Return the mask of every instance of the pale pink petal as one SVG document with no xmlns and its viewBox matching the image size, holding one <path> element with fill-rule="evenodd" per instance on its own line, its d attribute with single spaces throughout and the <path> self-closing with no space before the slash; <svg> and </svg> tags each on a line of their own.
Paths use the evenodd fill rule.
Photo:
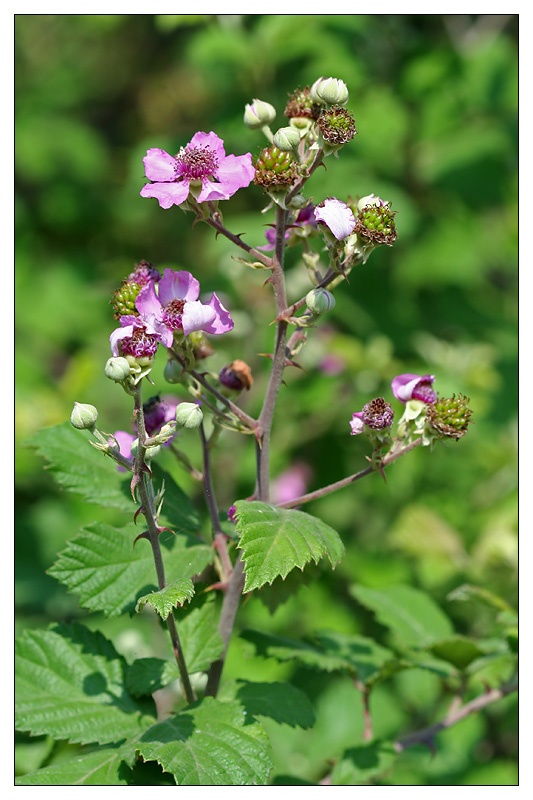
<svg viewBox="0 0 533 800">
<path fill-rule="evenodd" d="M 355 225 L 355 220 L 352 210 L 344 203 L 334 198 L 329 198 L 314 209 L 314 214 L 317 221 L 325 223 L 338 241 L 344 239 L 353 232 Z"/>
<path fill-rule="evenodd" d="M 224 142 L 212 130 L 210 133 L 198 132 L 193 136 L 188 146 L 188 147 L 207 148 L 215 154 L 219 162 L 225 158 Z"/>
<path fill-rule="evenodd" d="M 229 199 L 238 189 L 247 187 L 254 178 L 255 170 L 252 163 L 252 158 L 250 153 L 240 156 L 229 155 L 220 162 L 215 174 L 217 182 L 209 181 L 204 181 L 201 192 L 197 199 L 201 202 L 208 200 Z"/>
<path fill-rule="evenodd" d="M 215 316 L 212 322 L 202 328 L 206 333 L 217 334 L 222 334 L 228 332 L 233 329 L 234 323 L 228 311 L 222 304 L 215 293 L 214 293 L 208 305 L 215 313 Z"/>
<path fill-rule="evenodd" d="M 184 180 L 179 182 L 159 183 L 146 184 L 141 190 L 139 194 L 143 197 L 156 198 L 159 202 L 160 207 L 167 209 L 174 205 L 180 205 L 186 200 L 189 193 L 189 180 Z"/>
<path fill-rule="evenodd" d="M 161 303 L 155 292 L 155 287 L 153 282 L 150 282 L 149 284 L 142 288 L 137 297 L 135 303 L 137 309 L 141 315 L 148 314 L 156 315 L 160 317 L 162 309 L 161 307 Z"/>
<path fill-rule="evenodd" d="M 146 177 L 150 180 L 156 182 L 173 181 L 175 178 L 175 173 L 176 159 L 162 149 L 156 148 L 152 148 L 147 151 L 147 155 L 143 159 Z"/>
<path fill-rule="evenodd" d="M 186 336 L 195 331 L 206 330 L 206 326 L 208 326 L 215 320 L 216 314 L 215 310 L 208 305 L 204 305 L 199 301 L 194 301 L 190 302 L 186 302 L 183 310 L 182 321 L 183 331 Z"/>
<path fill-rule="evenodd" d="M 364 423 L 362 419 L 364 413 L 360 412 L 353 413 L 352 419 L 349 424 L 351 429 L 350 434 L 353 435 L 358 435 L 364 431 Z"/>
<path fill-rule="evenodd" d="M 121 339 L 132 336 L 133 330 L 133 325 L 127 325 L 116 329 L 111 333 L 110 337 L 110 341 L 111 349 L 113 356 L 118 356 L 119 354 L 118 344 Z"/>
<path fill-rule="evenodd" d="M 166 268 L 164 272 L 163 276 L 159 283 L 159 296 L 162 304 L 165 305 L 175 299 L 179 299 L 191 302 L 197 300 L 200 292 L 200 285 L 198 280 L 192 276 L 191 272 L 183 271 L 176 271 Z"/>
</svg>

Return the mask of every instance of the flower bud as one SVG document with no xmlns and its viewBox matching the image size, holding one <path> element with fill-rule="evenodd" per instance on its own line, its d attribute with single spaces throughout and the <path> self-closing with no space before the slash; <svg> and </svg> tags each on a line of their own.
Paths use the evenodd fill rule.
<svg viewBox="0 0 533 800">
<path fill-rule="evenodd" d="M 164 370 L 163 375 L 166 382 L 173 384 L 179 383 L 181 379 L 184 370 L 182 366 L 175 359 L 167 360 Z"/>
<path fill-rule="evenodd" d="M 306 295 L 306 303 L 307 307 L 312 314 L 318 316 L 331 310 L 335 307 L 335 299 L 333 295 L 325 289 L 321 288 L 315 288 Z"/>
<path fill-rule="evenodd" d="M 241 391 L 245 389 L 249 390 L 253 384 L 253 380 L 250 368 L 244 361 L 237 359 L 222 368 L 219 377 L 221 383 L 226 387 L 235 391 Z"/>
<path fill-rule="evenodd" d="M 319 78 L 312 86 L 310 92 L 311 98 L 316 102 L 323 104 L 344 106 L 348 102 L 349 94 L 347 86 L 342 80 L 333 78 Z"/>
<path fill-rule="evenodd" d="M 153 445 L 145 449 L 145 454 L 144 458 L 147 463 L 157 456 L 160 451 L 160 445 Z M 139 440 L 135 439 L 131 445 L 131 456 L 135 459 L 138 449 Z"/>
<path fill-rule="evenodd" d="M 186 428 L 195 428 L 199 427 L 203 420 L 203 413 L 199 405 L 195 403 L 189 403 L 183 402 L 178 405 L 176 411 L 176 422 L 180 425 Z"/>
<path fill-rule="evenodd" d="M 75 401 L 73 410 L 70 419 L 72 425 L 76 428 L 82 430 L 89 430 L 93 428 L 98 417 L 97 409 L 93 405 L 87 404 L 81 404 Z"/>
<path fill-rule="evenodd" d="M 276 118 L 276 109 L 270 104 L 255 98 L 251 104 L 246 104 L 244 115 L 244 122 L 247 127 L 251 129 L 258 129 L 270 124 Z"/>
<path fill-rule="evenodd" d="M 130 376 L 130 365 L 126 358 L 120 356 L 116 357 L 111 357 L 106 363 L 104 371 L 106 376 L 111 380 L 116 382 L 120 382 L 126 379 Z"/>
<path fill-rule="evenodd" d="M 273 143 L 278 149 L 284 152 L 295 151 L 300 143 L 300 134 L 295 127 L 288 126 L 279 129 L 273 136 Z"/>
</svg>

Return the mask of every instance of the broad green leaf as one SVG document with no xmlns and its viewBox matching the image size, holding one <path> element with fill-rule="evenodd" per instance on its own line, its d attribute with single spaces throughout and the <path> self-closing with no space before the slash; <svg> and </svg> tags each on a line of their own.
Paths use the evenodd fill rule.
<svg viewBox="0 0 533 800">
<path fill-rule="evenodd" d="M 516 612 L 509 603 L 494 593 L 485 588 L 467 584 L 463 584 L 448 594 L 447 599 L 451 601 L 461 601 L 465 602 L 477 599 L 489 606 L 498 610 L 509 614 L 516 618 Z"/>
<path fill-rule="evenodd" d="M 344 552 L 344 547 L 338 533 L 315 517 L 300 511 L 282 509 L 262 502 L 238 501 L 235 505 L 237 518 L 236 529 L 240 536 L 238 547 L 243 550 L 242 554 L 246 573 L 244 593 L 258 588 L 280 576 L 284 578 L 295 567 L 303 569 L 308 562 L 313 561 L 317 563 L 320 558 L 327 555 L 333 567 L 339 562 Z"/>
<path fill-rule="evenodd" d="M 363 681 L 367 681 L 373 674 L 378 674 L 383 664 L 395 657 L 392 651 L 382 647 L 372 640 L 361 636 L 351 636 L 328 632 L 319 632 L 312 641 L 294 640 L 276 635 L 249 630 L 240 633 L 242 638 L 254 645 L 257 654 L 266 658 L 271 657 L 281 661 L 297 660 L 306 666 L 326 671 L 343 671 L 359 677 Z"/>
<path fill-rule="evenodd" d="M 167 619 L 173 608 L 184 605 L 184 603 L 190 601 L 194 594 L 194 587 L 190 578 L 182 578 L 167 585 L 161 590 L 143 596 L 138 599 L 135 611 L 141 612 L 146 604 L 150 605 L 160 615 L 163 620 Z"/>
<path fill-rule="evenodd" d="M 136 600 L 150 588 L 157 588 L 154 562 L 151 547 L 147 540 L 140 539 L 134 547 L 133 543 L 139 532 L 132 522 L 124 528 L 118 529 L 104 523 L 94 523 L 81 530 L 80 534 L 67 544 L 66 549 L 60 553 L 57 561 L 48 572 L 80 598 L 80 605 L 85 608 L 102 611 L 109 617 L 134 610 Z M 184 534 L 176 536 L 166 530 L 160 536 L 166 576 L 169 581 L 189 578 L 201 572 L 212 559 L 212 550 L 194 537 Z"/>
<path fill-rule="evenodd" d="M 430 649 L 433 654 L 438 658 L 451 663 L 459 670 L 464 670 L 476 659 L 482 657 L 487 654 L 487 651 L 481 647 L 476 641 L 460 635 L 456 635 L 445 640 L 440 641 L 432 645 Z"/>
<path fill-rule="evenodd" d="M 96 751 L 78 756 L 67 762 L 43 768 L 15 779 L 15 785 L 66 786 L 75 785 L 110 786 L 129 785 L 130 770 L 136 759 L 135 748 L 133 742 L 128 743 L 116 748 L 100 748 Z"/>
<path fill-rule="evenodd" d="M 375 741 L 370 744 L 364 745 L 346 750 L 338 763 L 334 766 L 331 776 L 331 785 L 354 785 L 363 784 L 391 769 L 398 756 L 392 742 Z"/>
<path fill-rule="evenodd" d="M 408 586 L 397 585 L 380 589 L 373 589 L 361 586 L 352 586 L 349 591 L 360 603 L 373 611 L 380 623 L 391 630 L 402 644 L 411 647 L 427 647 L 441 640 L 453 636 L 453 625 L 445 614 L 425 592 Z"/>
<path fill-rule="evenodd" d="M 45 733 L 57 739 L 66 739 L 74 743 L 110 743 L 137 736 L 153 722 L 153 703 L 138 703 L 126 690 L 124 684 L 126 662 L 115 650 L 112 644 L 98 632 L 93 632 L 78 623 L 68 625 L 63 623 L 45 631 L 25 631 L 16 643 L 15 673 L 16 677 L 16 728 L 37 735 Z"/>
<path fill-rule="evenodd" d="M 125 683 L 128 692 L 135 697 L 147 696 L 169 684 L 179 678 L 179 670 L 176 662 L 155 658 L 142 658 L 134 661 L 127 669 Z"/>
<path fill-rule="evenodd" d="M 284 723 L 292 727 L 311 728 L 315 721 L 315 715 L 311 704 L 308 698 L 301 690 L 289 683 L 281 682 L 252 682 L 244 680 L 239 680 L 234 684 L 227 685 L 224 696 L 219 699 L 234 699 L 245 708 L 247 714 L 253 716 L 265 716 L 280 724 Z"/>
<path fill-rule="evenodd" d="M 68 490 L 82 495 L 90 502 L 119 509 L 133 514 L 136 509 L 130 492 L 131 476 L 129 472 L 119 471 L 116 463 L 91 446 L 89 442 L 93 437 L 86 431 L 80 431 L 73 428 L 69 421 L 58 426 L 42 429 L 29 442 L 49 463 L 48 469 L 53 472 L 58 483 Z M 153 480 L 157 492 L 164 484 L 165 490 L 160 525 L 174 528 L 176 533 L 181 531 L 196 532 L 200 525 L 198 517 L 189 499 L 166 472 L 153 462 L 152 467 Z"/>
<path fill-rule="evenodd" d="M 217 607 L 215 595 L 211 592 L 206 594 L 196 594 L 186 614 L 182 617 L 183 612 L 177 611 L 176 616 L 180 638 L 187 668 L 190 674 L 207 671 L 213 662 L 220 658 L 224 650 L 225 646 L 218 630 L 218 622 Z"/>
<path fill-rule="evenodd" d="M 210 697 L 205 697 L 172 717 L 151 727 L 143 734 L 137 748 L 144 759 L 157 761 L 165 771 L 173 773 L 177 785 L 225 786 L 265 785 L 272 766 L 268 738 L 262 726 L 256 722 L 247 723 L 245 708 L 234 702 L 224 703 Z"/>
</svg>

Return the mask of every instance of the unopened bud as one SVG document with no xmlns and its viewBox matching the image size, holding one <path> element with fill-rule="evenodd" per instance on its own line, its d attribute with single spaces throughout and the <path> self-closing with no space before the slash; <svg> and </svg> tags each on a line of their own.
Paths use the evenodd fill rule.
<svg viewBox="0 0 533 800">
<path fill-rule="evenodd" d="M 280 151 L 288 152 L 296 150 L 300 142 L 300 134 L 296 128 L 291 126 L 287 126 L 279 129 L 273 136 L 273 143 Z"/>
<path fill-rule="evenodd" d="M 270 124 L 276 118 L 276 110 L 272 105 L 264 101 L 255 98 L 251 104 L 246 104 L 244 115 L 244 122 L 247 127 L 251 129 L 258 129 Z"/>
<path fill-rule="evenodd" d="M 115 357 L 111 357 L 106 363 L 104 371 L 106 376 L 111 380 L 116 382 L 120 382 L 126 379 L 130 376 L 130 365 L 126 358 L 119 356 Z"/>
<path fill-rule="evenodd" d="M 311 98 L 316 102 L 329 105 L 335 105 L 344 106 L 348 102 L 349 94 L 347 86 L 342 80 L 334 78 L 319 78 L 313 85 L 310 90 Z"/>
<path fill-rule="evenodd" d="M 147 462 L 151 461 L 160 451 L 160 445 L 153 445 L 149 447 L 146 447 L 145 451 L 144 460 Z M 135 439 L 131 445 L 131 454 L 134 460 L 138 451 L 139 440 Z"/>
<path fill-rule="evenodd" d="M 171 359 L 166 363 L 163 374 L 165 380 L 169 383 L 174 384 L 179 383 L 184 371 L 183 367 L 175 359 Z"/>
<path fill-rule="evenodd" d="M 335 299 L 333 295 L 325 289 L 321 288 L 315 288 L 306 295 L 306 305 L 310 312 L 317 316 L 332 310 L 335 306 Z"/>
<path fill-rule="evenodd" d="M 82 404 L 75 402 L 73 410 L 70 419 L 72 425 L 76 428 L 82 430 L 89 430 L 93 428 L 98 417 L 98 411 L 93 405 L 87 404 Z"/>
<path fill-rule="evenodd" d="M 183 427 L 192 429 L 199 427 L 203 420 L 203 412 L 197 403 L 187 403 L 185 402 L 178 405 L 176 411 L 176 422 Z"/>
</svg>

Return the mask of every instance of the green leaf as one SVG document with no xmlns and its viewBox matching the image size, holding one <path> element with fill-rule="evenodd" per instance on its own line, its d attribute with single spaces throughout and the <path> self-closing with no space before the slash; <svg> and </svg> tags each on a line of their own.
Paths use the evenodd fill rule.
<svg viewBox="0 0 533 800">
<path fill-rule="evenodd" d="M 172 717 L 149 728 L 143 735 L 137 748 L 144 759 L 157 761 L 165 771 L 173 773 L 177 785 L 226 786 L 251 785 L 265 785 L 272 766 L 268 739 L 262 726 L 256 721 L 246 725 L 246 712 L 239 704 L 231 702 L 224 703 L 210 697 L 205 697 Z"/>
<path fill-rule="evenodd" d="M 484 656 L 488 652 L 477 644 L 477 642 L 464 636 L 456 635 L 448 639 L 438 642 L 431 646 L 430 651 L 438 658 L 447 661 L 454 665 L 458 670 L 464 670 L 476 659 Z"/>
<path fill-rule="evenodd" d="M 483 587 L 480 587 L 468 584 L 464 584 L 459 587 L 448 594 L 447 599 L 451 601 L 460 601 L 465 602 L 477 599 L 487 605 L 500 611 L 506 612 L 516 618 L 516 612 L 509 603 L 499 596 Z"/>
<path fill-rule="evenodd" d="M 301 511 L 281 509 L 262 502 L 237 501 L 235 505 L 237 518 L 236 529 L 240 536 L 238 547 L 244 551 L 242 555 L 246 574 L 244 592 L 248 592 L 267 583 L 271 583 L 280 575 L 283 579 L 295 567 L 304 568 L 306 563 L 313 561 L 317 563 L 320 558 L 327 555 L 333 567 L 339 562 L 344 552 L 344 547 L 338 534 L 326 524 L 314 517 Z"/>
<path fill-rule="evenodd" d="M 136 508 L 131 495 L 130 487 L 132 475 L 128 472 L 119 471 L 115 462 L 92 447 L 88 442 L 94 439 L 88 432 L 74 429 L 69 421 L 58 426 L 42 429 L 29 442 L 49 463 L 48 469 L 53 473 L 59 484 L 69 491 L 81 494 L 89 502 L 116 508 L 133 514 Z M 177 485 L 170 475 L 153 462 L 152 467 L 153 480 L 158 489 L 164 484 L 165 492 L 160 524 L 175 529 L 176 533 L 183 531 L 193 533 L 199 530 L 200 524 L 197 514 L 189 499 Z"/>
<path fill-rule="evenodd" d="M 190 601 L 194 594 L 194 587 L 190 578 L 181 578 L 174 582 L 166 585 L 163 589 L 143 596 L 138 599 L 135 610 L 140 613 L 146 604 L 152 606 L 157 612 L 163 620 L 167 619 L 173 608 L 184 605 L 184 603 Z"/>
<path fill-rule="evenodd" d="M 378 621 L 393 632 L 403 645 L 410 647 L 427 647 L 441 640 L 453 636 L 453 625 L 444 613 L 425 592 L 406 586 L 400 585 L 377 589 L 373 589 L 361 586 L 352 586 L 349 591 L 360 603 L 373 611 Z"/>
<path fill-rule="evenodd" d="M 105 523 L 92 523 L 68 544 L 48 573 L 67 586 L 72 593 L 79 595 L 80 605 L 85 608 L 102 611 L 108 616 L 133 611 L 137 599 L 149 589 L 156 586 L 156 577 L 152 551 L 148 541 L 140 540 L 133 546 L 138 530 L 133 523 L 119 530 Z M 212 559 L 212 550 L 194 537 L 183 534 L 176 536 L 169 532 L 163 532 L 160 537 L 166 574 L 171 581 L 189 578 L 201 572 Z"/>
<path fill-rule="evenodd" d="M 218 623 L 216 597 L 212 592 L 207 594 L 197 594 L 187 610 L 187 614 L 182 617 L 183 612 L 177 611 L 176 616 L 179 628 L 179 633 L 186 664 L 189 674 L 207 671 L 212 663 L 221 657 L 225 647 L 224 643 L 218 631 Z"/>
<path fill-rule="evenodd" d="M 331 785 L 352 785 L 365 784 L 373 778 L 377 777 L 387 770 L 391 769 L 398 756 L 392 742 L 375 741 L 375 742 L 346 750 L 340 760 L 334 767 L 331 774 Z"/>
<path fill-rule="evenodd" d="M 243 680 L 239 680 L 233 697 L 246 709 L 246 713 L 252 716 L 264 716 L 272 719 L 280 724 L 284 723 L 292 727 L 311 728 L 315 721 L 315 715 L 308 697 L 300 690 L 291 684 L 283 682 L 251 682 Z"/>
<path fill-rule="evenodd" d="M 69 625 L 63 623 L 45 631 L 25 631 L 16 643 L 16 707 L 16 728 L 37 735 L 45 733 L 57 739 L 67 739 L 71 742 L 84 743 L 107 743 L 137 736 L 153 722 L 153 703 L 138 703 L 126 690 L 124 684 L 126 662 L 115 650 L 112 644 L 99 633 L 91 631 L 77 623 Z"/>
<path fill-rule="evenodd" d="M 175 662 L 156 658 L 142 658 L 134 661 L 127 669 L 125 683 L 128 692 L 135 697 L 147 696 L 169 684 L 179 678 L 179 670 Z"/>
<path fill-rule="evenodd" d="M 132 741 L 117 748 L 100 748 L 94 752 L 77 756 L 68 762 L 46 767 L 20 777 L 15 780 L 15 785 L 33 785 L 64 786 L 75 785 L 110 786 L 129 785 L 130 770 L 136 759 L 135 749 Z"/>
</svg>

